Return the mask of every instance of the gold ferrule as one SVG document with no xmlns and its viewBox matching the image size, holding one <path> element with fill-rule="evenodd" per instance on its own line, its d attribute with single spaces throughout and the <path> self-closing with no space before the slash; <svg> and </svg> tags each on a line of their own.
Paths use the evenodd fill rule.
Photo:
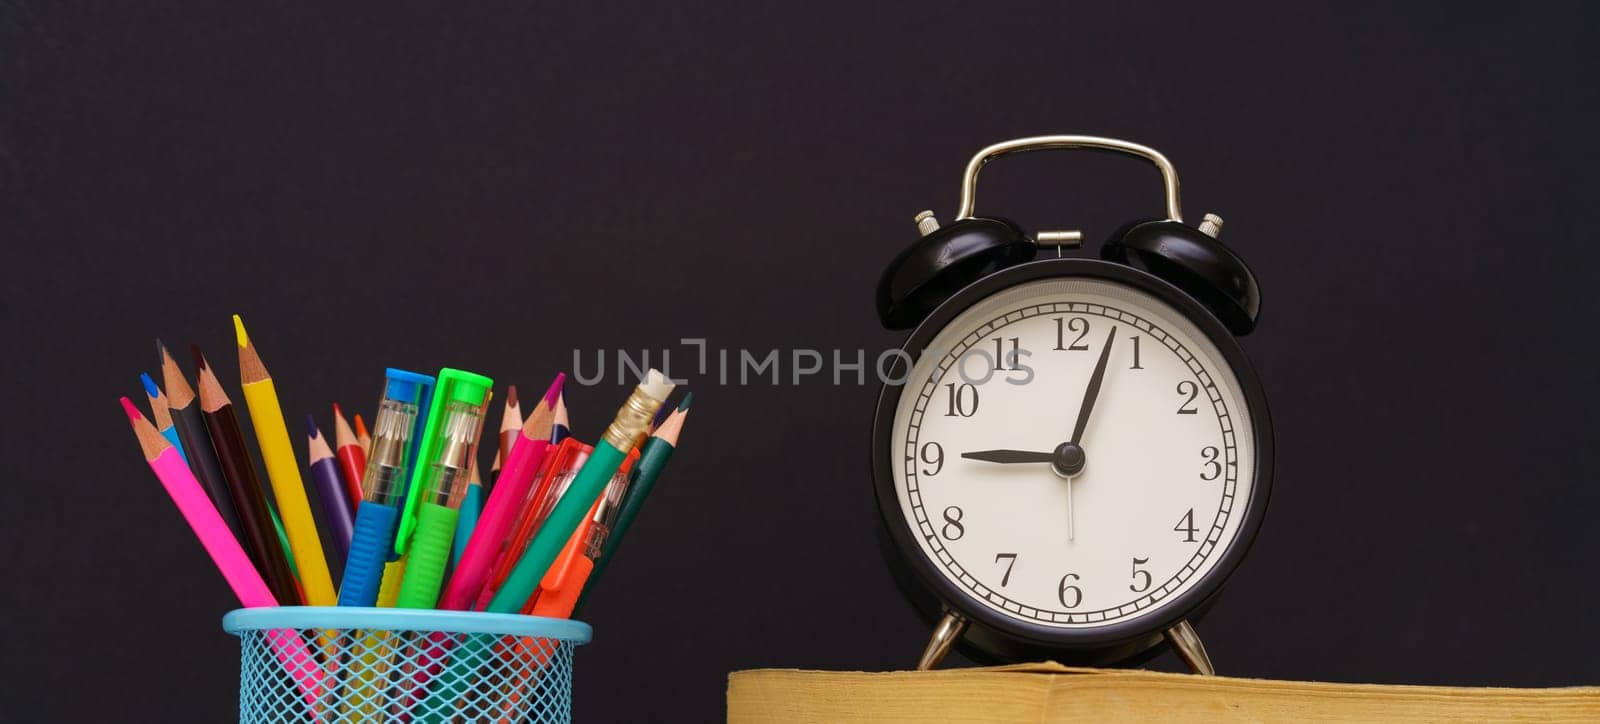
<svg viewBox="0 0 1600 724">
<path fill-rule="evenodd" d="M 606 430 L 602 439 L 625 454 L 641 441 L 649 424 L 662 404 L 661 400 L 653 398 L 646 394 L 642 388 L 636 387 L 630 396 L 619 410 L 616 417 Z"/>
</svg>

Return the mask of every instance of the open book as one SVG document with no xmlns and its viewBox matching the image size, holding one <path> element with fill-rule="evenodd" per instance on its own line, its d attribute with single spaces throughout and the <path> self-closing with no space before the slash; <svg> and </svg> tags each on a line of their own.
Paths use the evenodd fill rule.
<svg viewBox="0 0 1600 724">
<path fill-rule="evenodd" d="M 1197 676 L 1146 671 L 1078 668 L 1042 663 L 999 667 L 879 673 L 769 669 L 734 672 L 728 682 L 728 720 L 730 724 L 837 722 L 1080 722 L 1180 720 L 1192 722 L 1277 721 L 1303 723 L 1327 721 L 1600 721 L 1600 687 L 1529 689 L 1319 683 Z"/>
</svg>

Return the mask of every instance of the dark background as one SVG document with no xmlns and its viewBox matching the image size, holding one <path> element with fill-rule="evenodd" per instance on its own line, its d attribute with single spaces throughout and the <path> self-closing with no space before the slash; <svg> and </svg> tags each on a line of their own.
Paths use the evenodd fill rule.
<svg viewBox="0 0 1600 724">
<path fill-rule="evenodd" d="M 1279 457 L 1271 510 L 1254 550 L 1200 629 L 1220 670 L 1238 676 L 1365 682 L 1533 686 L 1600 684 L 1593 556 L 1600 550 L 1594 313 L 1597 86 L 1594 12 L 1575 3 L 1476 10 L 1459 3 L 1386 10 L 1323 6 L 1208 9 L 1110 3 L 994 8 L 951 2 L 897 10 L 800 4 L 562 4 L 277 3 L 248 11 L 206 3 L 5 3 L 0 25 L 0 175 L 5 393 L 0 543 L 5 553 L 1 718 L 221 720 L 235 712 L 237 644 L 218 627 L 231 596 L 142 462 L 115 397 L 141 393 L 136 374 L 156 368 L 153 339 L 206 345 L 230 389 L 237 384 L 228 314 L 243 313 L 292 415 L 372 405 L 383 366 L 476 368 L 531 391 L 584 350 L 676 347 L 679 337 L 706 337 L 714 348 L 883 350 L 901 338 L 877 327 L 870 294 L 883 263 L 916 236 L 910 217 L 924 207 L 952 216 L 962 165 L 979 146 L 1018 135 L 1079 132 L 1131 138 L 1163 150 L 1179 168 L 1189 219 L 1214 210 L 1265 287 L 1263 324 L 1245 343 L 1271 400 Z M 727 671 L 768 666 L 879 670 L 912 665 L 928 634 L 892 585 L 876 547 L 867 455 L 873 385 L 726 386 L 695 376 L 696 403 L 680 453 L 587 612 L 597 638 L 579 653 L 576 711 L 587 721 L 719 719 Z M 1010 215 L 1035 228 L 1084 228 L 1094 244 L 1119 222 L 1161 210 L 1154 173 L 1134 162 L 1080 153 L 1006 159 L 985 176 L 978 211 Z M 613 382 L 568 390 L 578 434 L 593 439 L 626 391 Z M 691 372 L 689 351 L 678 347 L 674 373 Z"/>
</svg>

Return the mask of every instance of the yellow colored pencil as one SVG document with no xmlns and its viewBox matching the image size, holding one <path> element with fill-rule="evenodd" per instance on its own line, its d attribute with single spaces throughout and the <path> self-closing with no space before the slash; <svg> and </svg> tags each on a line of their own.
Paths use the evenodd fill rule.
<svg viewBox="0 0 1600 724">
<path fill-rule="evenodd" d="M 272 379 L 252 344 L 240 317 L 234 314 L 243 392 L 266 469 L 300 574 L 307 605 L 337 606 L 337 596 L 314 521 L 300 471 Z"/>
</svg>

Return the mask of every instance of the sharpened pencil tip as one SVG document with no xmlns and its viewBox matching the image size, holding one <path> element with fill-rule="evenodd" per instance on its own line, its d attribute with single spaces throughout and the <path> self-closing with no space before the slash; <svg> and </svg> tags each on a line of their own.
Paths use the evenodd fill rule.
<svg viewBox="0 0 1600 724">
<path fill-rule="evenodd" d="M 508 385 L 507 395 L 505 405 L 507 408 L 518 407 L 518 394 L 516 385 Z"/>
<path fill-rule="evenodd" d="M 161 393 L 159 388 L 148 373 L 141 373 L 140 377 L 148 397 L 153 398 L 159 397 Z"/>
<path fill-rule="evenodd" d="M 344 417 L 342 410 L 338 402 L 332 403 L 332 408 L 336 416 L 336 417 L 340 418 Z"/>
<path fill-rule="evenodd" d="M 308 435 L 313 438 L 319 437 L 319 432 L 313 414 L 309 413 L 306 416 Z"/>
<path fill-rule="evenodd" d="M 161 339 L 157 337 L 156 341 L 157 349 L 157 356 L 164 361 L 170 354 L 168 350 Z"/>
<path fill-rule="evenodd" d="M 127 396 L 121 396 L 120 402 L 131 422 L 138 422 L 144 418 L 133 402 Z"/>
<path fill-rule="evenodd" d="M 686 393 L 677 408 L 677 410 L 686 412 L 690 408 L 694 395 L 692 391 Z"/>
<path fill-rule="evenodd" d="M 555 378 L 545 394 L 543 399 L 545 406 L 552 409 L 555 407 L 556 401 L 563 389 L 566 376 L 564 372 L 560 372 Z"/>
<path fill-rule="evenodd" d="M 244 330 L 244 320 L 239 317 L 236 313 L 233 317 L 233 336 L 239 343 L 239 349 L 243 349 L 250 346 L 250 333 Z"/>
<path fill-rule="evenodd" d="M 209 367 L 202 351 L 198 344 L 191 344 L 190 348 L 196 367 L 196 373 L 198 374 Z"/>
</svg>

